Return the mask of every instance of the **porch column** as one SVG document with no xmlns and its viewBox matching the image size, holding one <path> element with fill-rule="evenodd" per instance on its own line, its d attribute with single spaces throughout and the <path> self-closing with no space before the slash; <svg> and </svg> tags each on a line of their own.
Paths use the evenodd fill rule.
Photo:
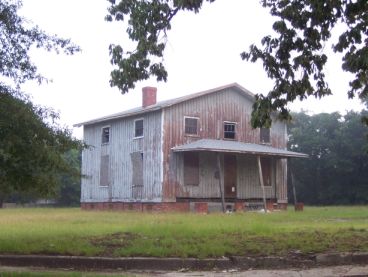
<svg viewBox="0 0 368 277">
<path fill-rule="evenodd" d="M 259 176 L 259 178 L 262 190 L 263 200 L 264 208 L 265 212 L 267 212 L 267 208 L 265 192 L 263 177 L 262 168 L 259 154 L 257 157 L 258 168 Z"/>
</svg>

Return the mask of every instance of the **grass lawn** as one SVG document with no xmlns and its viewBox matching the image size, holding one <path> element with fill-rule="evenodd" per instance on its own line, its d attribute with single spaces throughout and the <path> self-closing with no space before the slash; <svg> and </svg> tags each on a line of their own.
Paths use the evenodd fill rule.
<svg viewBox="0 0 368 277">
<path fill-rule="evenodd" d="M 124 257 L 129 256 L 186 257 L 217 257 L 235 255 L 257 256 L 262 255 L 287 255 L 291 253 L 310 253 L 356 251 L 368 251 L 368 206 L 359 206 L 355 207 L 305 207 L 305 211 L 296 213 L 292 210 L 265 214 L 251 212 L 227 214 L 167 214 L 124 212 L 81 211 L 80 209 L 0 209 L 0 254 L 47 254 Z"/>
</svg>

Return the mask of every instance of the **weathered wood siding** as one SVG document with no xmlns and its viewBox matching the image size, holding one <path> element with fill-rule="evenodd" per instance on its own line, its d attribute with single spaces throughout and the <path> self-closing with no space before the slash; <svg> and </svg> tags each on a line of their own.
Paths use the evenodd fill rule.
<svg viewBox="0 0 368 277">
<path fill-rule="evenodd" d="M 92 146 L 83 152 L 82 157 L 82 174 L 86 176 L 82 180 L 81 202 L 135 201 L 161 201 L 162 176 L 161 166 L 162 162 L 161 139 L 161 111 L 144 114 L 136 118 L 130 117 L 107 122 L 84 126 L 84 139 L 87 145 Z M 143 153 L 143 186 L 139 187 L 133 186 L 133 174 L 132 153 Z M 100 186 L 100 169 L 101 157 L 109 155 L 109 185 L 104 187 Z M 134 138 L 134 120 L 138 118 L 143 118 L 144 122 L 144 138 Z M 105 126 L 110 126 L 110 143 L 103 145 L 101 143 L 101 128 Z"/>
<path fill-rule="evenodd" d="M 163 152 L 164 168 L 163 201 L 175 201 L 177 197 L 191 197 L 195 198 L 210 197 L 219 197 L 218 181 L 214 176 L 214 170 L 216 167 L 216 159 L 214 155 L 210 153 L 206 154 L 201 153 L 200 158 L 200 185 L 191 187 L 183 185 L 183 162 L 181 153 L 172 153 L 171 148 L 175 146 L 185 144 L 201 138 L 218 139 L 223 139 L 223 121 L 236 122 L 236 141 L 255 143 L 260 143 L 259 129 L 252 129 L 250 122 L 253 101 L 233 89 L 225 89 L 225 90 L 203 96 L 177 104 L 165 109 L 164 114 L 164 121 Z M 255 159 L 243 156 L 238 158 L 237 197 L 242 198 L 259 198 L 262 196 L 259 183 L 258 172 Z M 273 147 L 286 148 L 285 124 L 279 122 L 275 122 L 271 129 L 271 143 Z M 184 116 L 199 117 L 199 136 L 194 136 L 184 135 Z M 277 189 L 276 186 L 282 186 L 287 184 L 276 183 L 282 178 L 275 179 L 282 173 L 275 173 L 282 167 L 276 167 L 273 172 L 274 180 L 274 185 L 270 188 L 266 188 L 267 197 L 275 197 Z"/>
</svg>

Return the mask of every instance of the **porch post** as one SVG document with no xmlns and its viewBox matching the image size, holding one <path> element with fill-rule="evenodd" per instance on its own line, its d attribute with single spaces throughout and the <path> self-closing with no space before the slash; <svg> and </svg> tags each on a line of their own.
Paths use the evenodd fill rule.
<svg viewBox="0 0 368 277">
<path fill-rule="evenodd" d="M 220 153 L 218 152 L 216 153 L 217 161 L 217 167 L 219 174 L 219 186 L 221 198 L 222 204 L 222 209 L 225 214 L 225 203 L 224 194 L 223 179 L 222 166 L 221 168 Z"/>
<path fill-rule="evenodd" d="M 263 178 L 262 168 L 261 165 L 260 156 L 258 155 L 257 157 L 258 169 L 260 182 L 262 190 L 263 197 L 263 201 L 264 207 L 265 212 L 267 212 L 267 208 L 265 192 Z"/>
</svg>

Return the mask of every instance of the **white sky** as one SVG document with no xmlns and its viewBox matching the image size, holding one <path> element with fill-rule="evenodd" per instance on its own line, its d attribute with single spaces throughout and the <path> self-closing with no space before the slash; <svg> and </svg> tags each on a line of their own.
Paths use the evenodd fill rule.
<svg viewBox="0 0 368 277">
<path fill-rule="evenodd" d="M 274 20 L 258 1 L 231 0 L 218 0 L 211 4 L 205 4 L 203 9 L 197 15 L 187 12 L 177 14 L 172 23 L 172 29 L 168 34 L 168 42 L 165 54 L 165 65 L 169 74 L 167 83 L 158 83 L 153 79 L 138 83 L 135 89 L 124 95 L 109 85 L 110 72 L 112 68 L 109 61 L 108 47 L 110 43 L 120 42 L 124 50 L 131 44 L 121 24 L 105 22 L 104 18 L 109 4 L 107 0 L 23 0 L 22 15 L 48 32 L 64 38 L 70 38 L 82 48 L 82 52 L 71 56 L 53 54 L 38 50 L 32 52 L 33 61 L 38 65 L 39 71 L 54 82 L 39 86 L 32 82 L 25 84 L 23 90 L 32 95 L 35 103 L 51 107 L 60 112 L 61 122 L 71 128 L 73 124 L 136 107 L 141 105 L 141 88 L 145 86 L 158 86 L 158 101 L 177 97 L 231 83 L 236 82 L 254 93 L 266 93 L 272 86 L 272 81 L 268 79 L 261 65 L 249 63 L 241 60 L 240 53 L 248 48 L 253 43 L 259 44 L 262 37 L 271 32 L 271 27 Z M 348 100 L 347 94 L 349 75 L 341 71 L 341 57 L 335 57 L 326 45 L 326 52 L 330 59 L 326 72 L 328 82 L 334 94 L 321 100 L 311 99 L 307 101 L 293 103 L 289 106 L 293 111 L 307 110 L 314 113 L 339 111 L 343 113 L 347 110 L 361 110 L 360 100 Z M 74 128 L 74 135 L 81 138 L 82 128 Z"/>
</svg>

